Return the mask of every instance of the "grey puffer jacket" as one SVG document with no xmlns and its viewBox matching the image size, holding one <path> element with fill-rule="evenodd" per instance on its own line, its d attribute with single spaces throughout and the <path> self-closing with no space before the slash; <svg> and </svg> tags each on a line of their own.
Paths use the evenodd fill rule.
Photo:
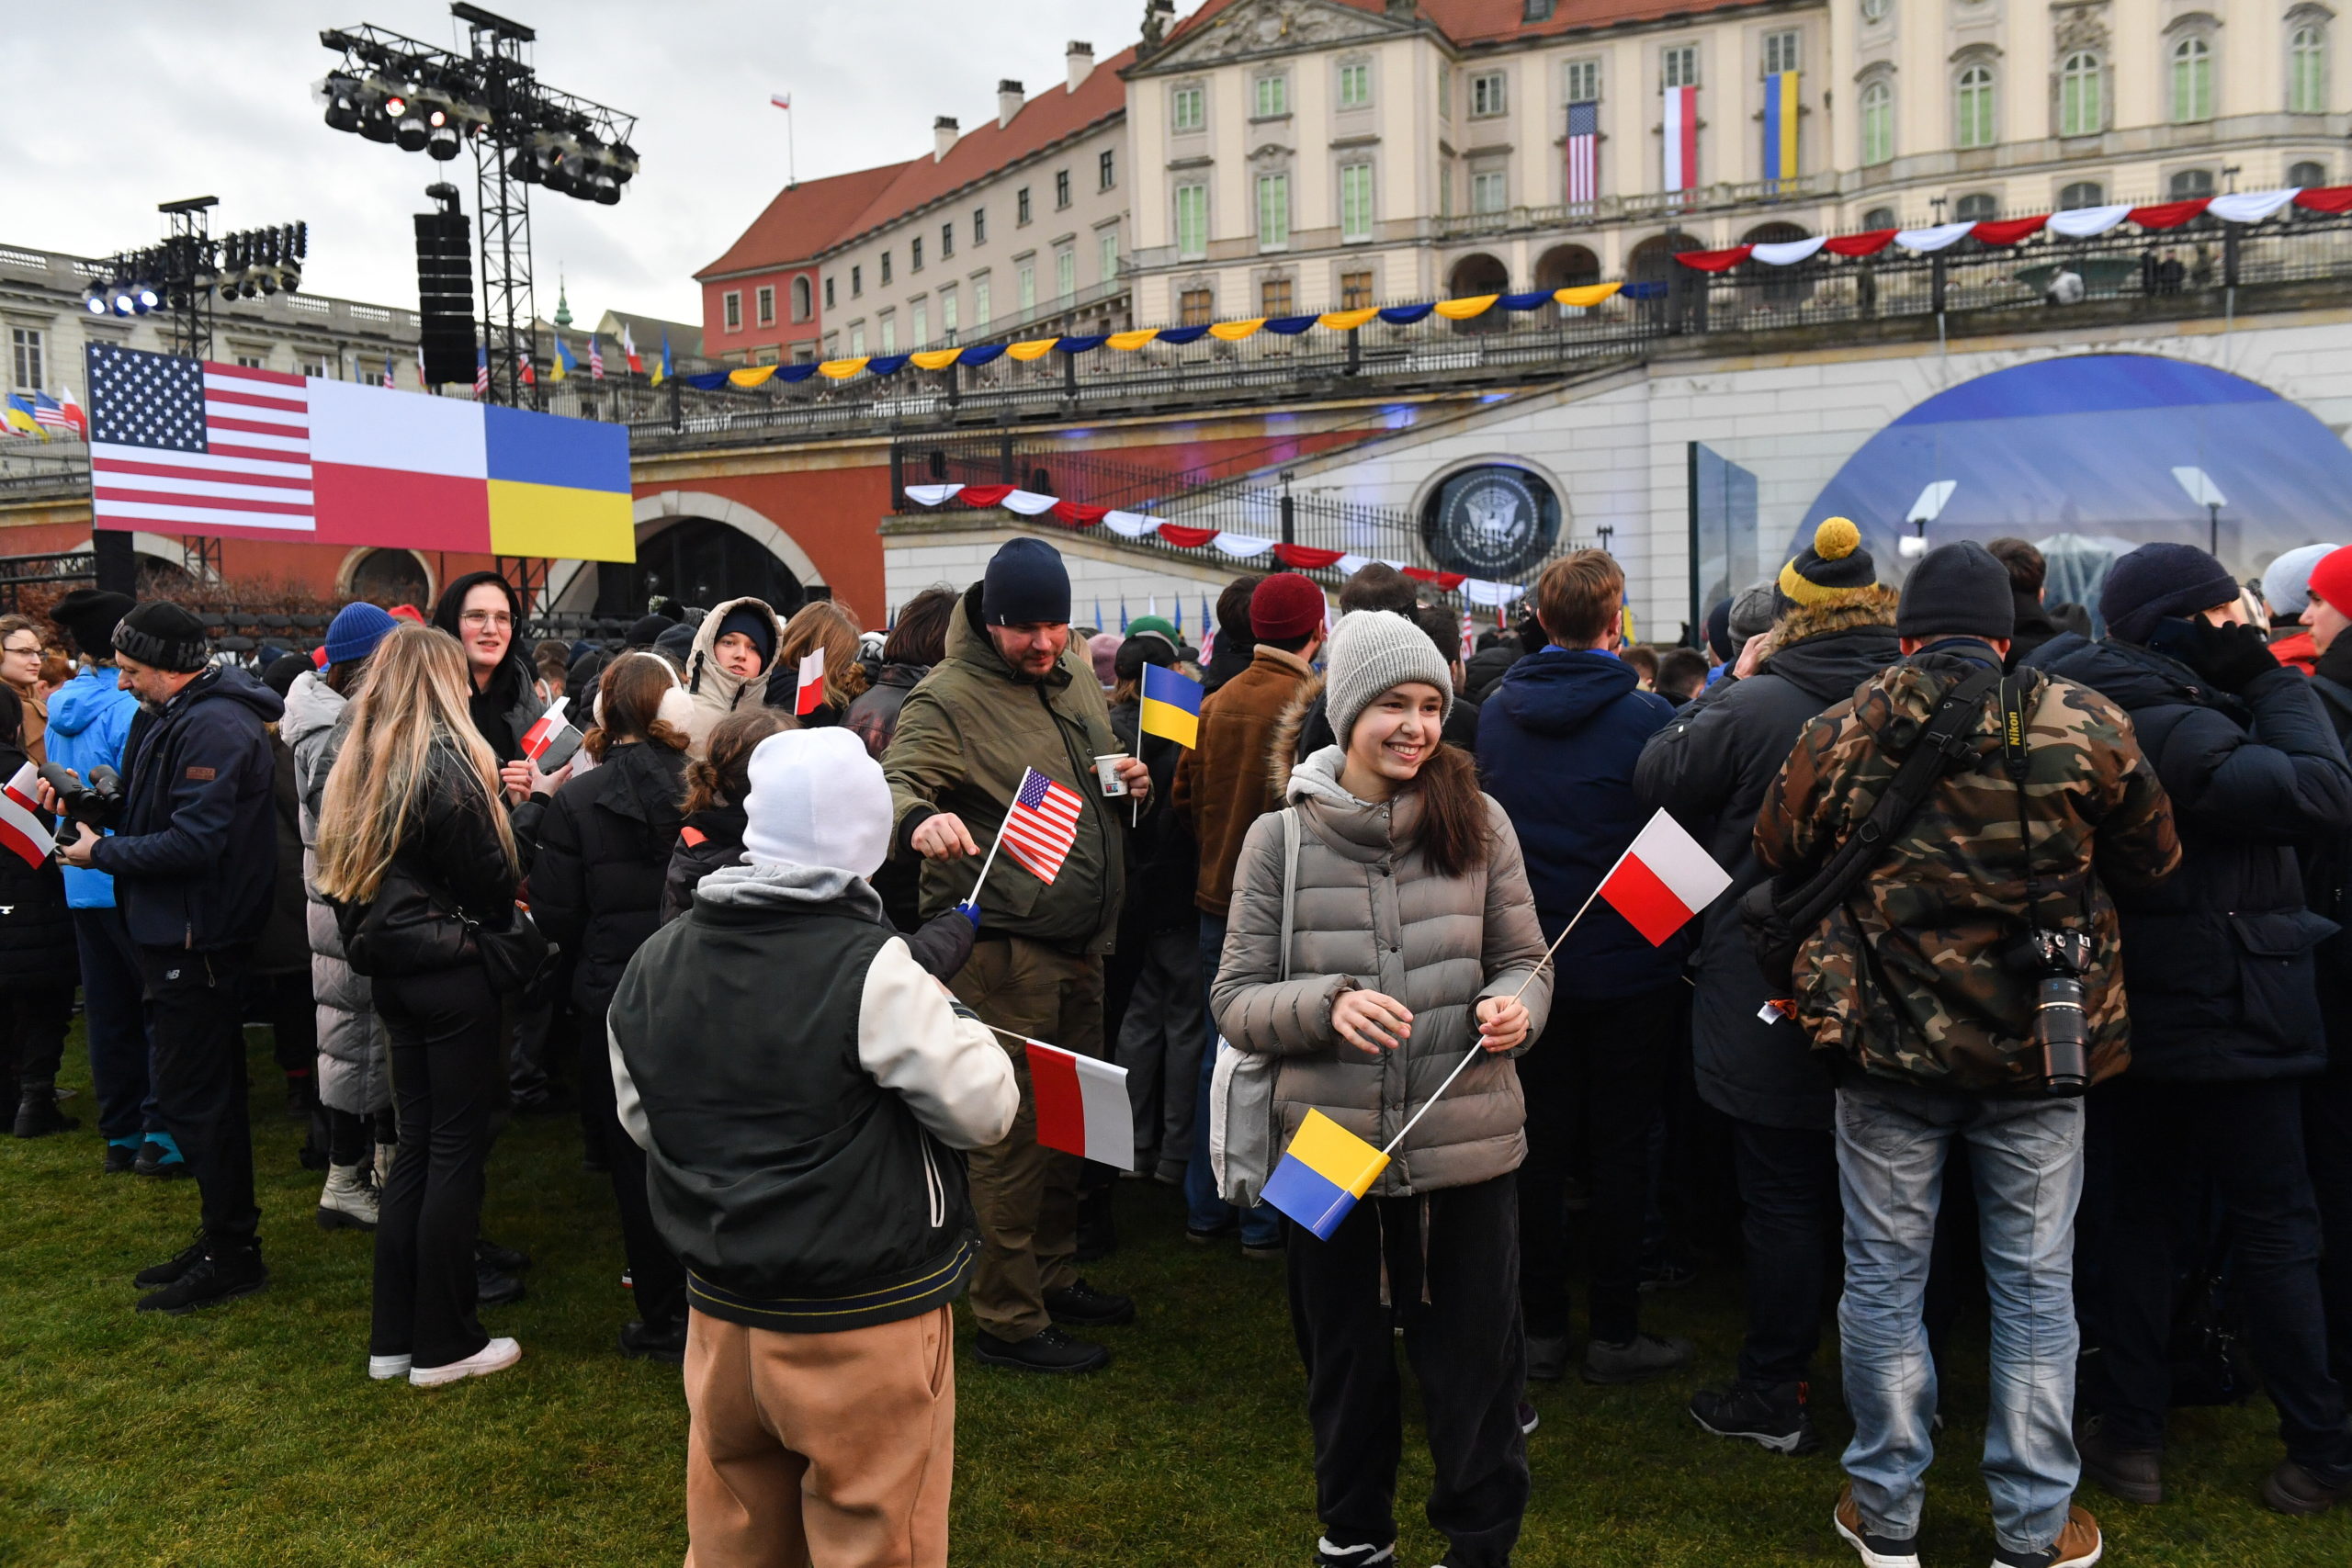
<svg viewBox="0 0 2352 1568">
<path fill-rule="evenodd" d="M 1223 1036 L 1238 1049 L 1283 1057 L 1275 1088 L 1284 1144 L 1314 1108 L 1378 1148 L 1393 1138 L 1477 1043 L 1475 1004 L 1489 996 L 1512 996 L 1533 972 L 1522 999 L 1531 1017 L 1530 1043 L 1543 1031 L 1552 993 L 1543 939 L 1516 835 L 1498 805 L 1484 795 L 1494 838 L 1486 867 L 1453 879 L 1430 871 L 1414 839 L 1419 802 L 1413 794 L 1377 807 L 1356 798 L 1338 783 L 1342 750 L 1331 745 L 1293 770 L 1284 797 L 1302 817 L 1288 980 L 1281 977 L 1284 834 L 1279 811 L 1261 816 L 1248 832 L 1238 859 L 1226 942 L 1211 1002 Z M 1370 1196 L 1400 1196 L 1478 1183 L 1514 1171 L 1525 1156 L 1524 1102 L 1513 1060 L 1514 1053 L 1481 1056 L 1420 1122 L 1372 1188 Z M 1414 1015 L 1409 1039 L 1397 1050 L 1373 1057 L 1340 1040 L 1331 1025 L 1332 1004 L 1345 989 L 1373 989 L 1400 1000 Z"/>
<path fill-rule="evenodd" d="M 369 982 L 352 970 L 345 957 L 334 911 L 318 892 L 315 879 L 317 832 L 326 783 L 346 729 L 337 723 L 347 711 L 347 702 L 313 671 L 299 675 L 288 692 L 280 733 L 293 752 L 303 859 L 306 929 L 311 957 L 312 987 L 317 1007 L 319 1044 L 318 1088 L 322 1101 L 332 1109 L 362 1115 L 388 1109 L 391 1102 L 388 1036 L 374 1010 Z"/>
</svg>

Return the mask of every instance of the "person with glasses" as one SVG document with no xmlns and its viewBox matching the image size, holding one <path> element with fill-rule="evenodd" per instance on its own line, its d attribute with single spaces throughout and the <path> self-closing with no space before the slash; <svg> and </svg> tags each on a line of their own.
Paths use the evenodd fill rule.
<svg viewBox="0 0 2352 1568">
<path fill-rule="evenodd" d="M 30 617 L 13 615 L 0 618 L 0 678 L 16 694 L 23 706 L 22 748 L 37 768 L 48 761 L 44 740 L 48 713 L 40 681 L 45 642 L 37 625 Z"/>
<path fill-rule="evenodd" d="M 524 614 L 520 596 L 513 586 L 494 572 L 482 571 L 462 575 L 439 597 L 431 624 L 458 639 L 464 649 L 469 679 L 469 706 L 475 727 L 498 759 L 501 783 L 511 803 L 519 804 L 533 793 L 533 775 L 521 746 L 522 737 L 545 710 L 537 692 L 535 673 L 516 639 Z"/>
</svg>

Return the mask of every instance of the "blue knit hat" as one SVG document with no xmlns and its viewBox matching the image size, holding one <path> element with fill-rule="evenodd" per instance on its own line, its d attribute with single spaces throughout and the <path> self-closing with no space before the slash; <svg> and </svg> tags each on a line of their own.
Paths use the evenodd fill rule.
<svg viewBox="0 0 2352 1568">
<path fill-rule="evenodd" d="M 1023 536 L 1008 541 L 992 556 L 985 570 L 981 599 L 982 618 L 988 625 L 1068 624 L 1071 614 L 1071 589 L 1067 569 L 1060 553 L 1044 541 Z"/>
<path fill-rule="evenodd" d="M 399 626 L 399 622 L 383 609 L 368 602 L 353 602 L 336 614 L 328 629 L 323 649 L 330 665 L 364 659 L 373 652 L 378 644 Z"/>
<path fill-rule="evenodd" d="M 2140 547 L 2112 562 L 2101 589 L 2100 613 L 2111 636 L 2125 643 L 2144 644 L 2161 618 L 2188 616 L 2234 601 L 2240 587 L 2222 563 L 2206 551 L 2188 544 L 2161 542 Z"/>
</svg>

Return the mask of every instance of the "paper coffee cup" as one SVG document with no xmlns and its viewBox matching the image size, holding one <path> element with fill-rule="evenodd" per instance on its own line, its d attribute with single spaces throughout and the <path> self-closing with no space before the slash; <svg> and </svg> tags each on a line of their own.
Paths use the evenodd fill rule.
<svg viewBox="0 0 2352 1568">
<path fill-rule="evenodd" d="M 1105 796 L 1125 796 L 1130 793 L 1127 786 L 1117 772 L 1117 764 L 1127 759 L 1128 753 L 1117 752 L 1095 755 L 1094 761 L 1102 794 Z"/>
</svg>

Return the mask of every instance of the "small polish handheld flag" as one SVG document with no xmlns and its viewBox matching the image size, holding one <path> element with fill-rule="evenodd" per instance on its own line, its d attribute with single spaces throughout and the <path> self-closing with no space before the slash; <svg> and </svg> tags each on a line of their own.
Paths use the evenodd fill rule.
<svg viewBox="0 0 2352 1568">
<path fill-rule="evenodd" d="M 1598 894 L 1655 945 L 1662 944 L 1730 886 L 1732 879 L 1668 812 L 1657 810 L 1599 887 Z"/>
<path fill-rule="evenodd" d="M 1036 1111 L 1036 1140 L 1041 1145 L 1127 1170 L 1135 1169 L 1134 1123 L 1125 1068 L 1028 1039 L 1025 1045 Z"/>
<path fill-rule="evenodd" d="M 1000 841 L 1008 853 L 1043 881 L 1052 884 L 1073 844 L 1084 804 L 1076 793 L 1032 769 L 1028 769 L 1001 831 Z"/>
<path fill-rule="evenodd" d="M 798 664 L 795 708 L 796 715 L 807 716 L 823 705 L 825 691 L 825 649 L 820 646 L 813 649 Z"/>
<path fill-rule="evenodd" d="M 56 847 L 55 837 L 43 826 L 37 813 L 36 770 L 28 761 L 0 792 L 0 841 L 37 870 L 46 864 Z"/>
<path fill-rule="evenodd" d="M 566 716 L 567 697 L 557 697 L 521 739 L 521 749 L 542 773 L 552 773 L 560 770 L 577 750 L 583 737 Z"/>
<path fill-rule="evenodd" d="M 1295 1136 L 1262 1188 L 1262 1200 L 1322 1240 L 1328 1240 L 1389 1162 L 1388 1156 L 1317 1110 L 1308 1110 Z"/>
</svg>

